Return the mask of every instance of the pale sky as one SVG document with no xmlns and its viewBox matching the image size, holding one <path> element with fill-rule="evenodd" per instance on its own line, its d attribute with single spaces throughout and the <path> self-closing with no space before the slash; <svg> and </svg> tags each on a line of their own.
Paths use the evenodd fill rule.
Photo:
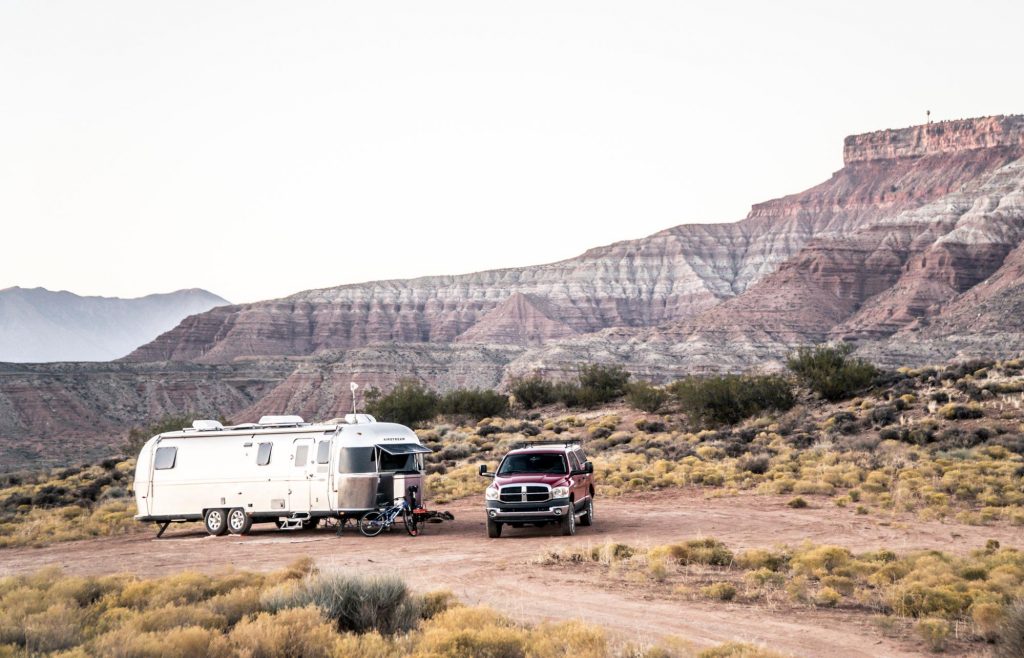
<svg viewBox="0 0 1024 658">
<path fill-rule="evenodd" d="M 542 263 L 575 256 L 587 248 L 649 234 L 680 223 L 734 221 L 746 215 L 751 204 L 810 187 L 841 167 L 842 138 L 849 134 L 922 123 L 929 108 L 935 120 L 1024 112 L 1020 43 L 1023 2 L 560 2 L 143 2 L 0 0 L 0 288 L 17 285 L 123 297 L 199 286 L 240 303 L 345 283 Z"/>
</svg>

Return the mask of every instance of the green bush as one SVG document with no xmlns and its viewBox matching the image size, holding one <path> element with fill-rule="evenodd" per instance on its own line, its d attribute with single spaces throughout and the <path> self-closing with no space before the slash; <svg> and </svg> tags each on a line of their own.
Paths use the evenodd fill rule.
<svg viewBox="0 0 1024 658">
<path fill-rule="evenodd" d="M 736 423 L 746 418 L 768 411 L 784 411 L 792 408 L 795 402 L 789 382 L 779 375 L 723 375 L 706 377 L 691 377 L 674 382 L 669 388 L 678 401 L 683 411 L 692 419 L 705 424 L 718 425 Z"/>
<path fill-rule="evenodd" d="M 789 357 L 787 364 L 789 369 L 797 376 L 801 383 L 828 400 L 833 401 L 844 399 L 868 387 L 879 373 L 875 366 L 862 359 L 849 357 L 853 347 L 849 343 L 836 346 L 821 345 L 812 347 L 802 347 Z"/>
<path fill-rule="evenodd" d="M 509 410 L 508 397 L 492 390 L 476 389 L 456 389 L 445 394 L 440 400 L 439 409 L 442 414 L 449 415 L 466 416 L 478 421 L 484 418 L 506 416 Z"/>
<path fill-rule="evenodd" d="M 665 389 L 653 386 L 650 382 L 639 381 L 628 384 L 626 395 L 627 402 L 632 408 L 649 413 L 659 413 L 671 399 L 671 394 Z"/>
<path fill-rule="evenodd" d="M 370 389 L 366 395 L 366 411 L 380 420 L 408 425 L 432 419 L 438 414 L 440 401 L 437 394 L 418 381 L 406 379 L 401 381 L 387 394 L 383 394 L 376 388 Z"/>
<path fill-rule="evenodd" d="M 538 375 L 514 380 L 509 388 L 518 405 L 528 409 L 553 403 L 558 400 L 554 384 L 550 381 Z"/>
<path fill-rule="evenodd" d="M 587 403 L 596 402 L 593 407 L 621 397 L 625 394 L 630 377 L 629 373 L 619 366 L 604 366 L 597 364 L 579 366 L 578 371 L 579 388 L 584 399 Z"/>
<path fill-rule="evenodd" d="M 334 621 L 339 631 L 362 633 L 376 631 L 386 635 L 406 632 L 414 628 L 421 615 L 421 602 L 411 596 L 406 585 L 401 579 L 392 576 L 360 577 L 341 574 L 319 574 L 308 578 L 298 587 L 273 593 L 264 600 L 263 607 L 272 612 L 315 605 L 327 619 Z"/>
</svg>

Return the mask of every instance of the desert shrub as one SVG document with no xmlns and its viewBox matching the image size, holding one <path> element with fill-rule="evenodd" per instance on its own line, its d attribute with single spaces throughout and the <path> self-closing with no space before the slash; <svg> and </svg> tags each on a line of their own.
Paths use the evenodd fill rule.
<svg viewBox="0 0 1024 658">
<path fill-rule="evenodd" d="M 899 416 L 896 406 L 892 405 L 879 405 L 871 410 L 869 415 L 872 422 L 875 426 L 882 427 L 892 424 L 898 420 Z"/>
<path fill-rule="evenodd" d="M 619 366 L 606 366 L 598 364 L 578 366 L 578 381 L 581 394 L 588 401 L 595 401 L 594 406 L 612 401 L 625 395 L 630 375 L 626 370 Z"/>
<path fill-rule="evenodd" d="M 510 384 L 510 391 L 517 404 L 527 409 L 554 403 L 558 400 L 555 390 L 554 383 L 538 375 L 515 380 Z"/>
<path fill-rule="evenodd" d="M 849 357 L 853 347 L 849 343 L 836 346 L 823 345 L 799 348 L 787 359 L 787 366 L 798 378 L 801 383 L 824 398 L 832 401 L 844 399 L 868 387 L 879 372 L 873 365 L 862 359 Z"/>
<path fill-rule="evenodd" d="M 795 509 L 803 509 L 808 507 L 808 503 L 804 498 L 800 497 L 795 497 L 787 502 L 788 506 Z"/>
<path fill-rule="evenodd" d="M 311 606 L 284 610 L 274 614 L 262 613 L 252 619 L 244 619 L 233 628 L 228 638 L 232 648 L 241 655 L 251 658 L 329 658 L 335 654 L 334 648 L 339 639 L 331 623 L 324 619 L 321 609 Z"/>
<path fill-rule="evenodd" d="M 766 473 L 770 466 L 770 457 L 767 455 L 747 455 L 739 460 L 737 464 L 737 468 L 742 471 L 749 472 L 755 474 L 762 475 Z"/>
<path fill-rule="evenodd" d="M 644 419 L 640 419 L 634 424 L 639 431 L 650 433 L 656 433 L 665 432 L 667 428 L 664 422 L 658 421 L 652 421 Z"/>
<path fill-rule="evenodd" d="M 668 388 L 679 402 L 682 409 L 691 418 L 699 422 L 712 425 L 733 424 L 749 417 L 769 411 L 786 411 L 794 405 L 794 399 L 789 383 L 782 377 L 775 375 L 760 376 L 756 375 L 724 375 L 707 377 L 691 377 L 676 381 Z"/>
<path fill-rule="evenodd" d="M 501 417 L 507 415 L 509 408 L 508 397 L 492 390 L 478 389 L 456 389 L 447 393 L 440 399 L 438 408 L 442 414 L 468 417 L 476 421 L 490 417 Z"/>
<path fill-rule="evenodd" d="M 771 651 L 763 647 L 745 643 L 733 642 L 729 642 L 724 644 L 701 651 L 698 655 L 698 658 L 783 658 L 784 654 Z"/>
<path fill-rule="evenodd" d="M 1009 607 L 998 631 L 998 640 L 995 650 L 996 658 L 1018 658 L 1024 655 L 1024 601 L 1018 601 L 1017 603 Z"/>
<path fill-rule="evenodd" d="M 658 547 L 651 552 L 661 552 L 675 559 L 681 565 L 693 564 L 699 564 L 717 566 L 727 566 L 733 562 L 733 554 L 722 542 L 712 538 L 690 540 L 681 544 L 675 544 Z"/>
<path fill-rule="evenodd" d="M 91 644 L 92 654 L 112 658 L 147 658 L 158 655 L 162 658 L 192 658 L 196 656 L 203 656 L 207 658 L 226 658 L 232 654 L 226 640 L 221 632 L 198 627 L 182 627 L 156 633 L 140 633 L 128 627 L 122 627 L 96 638 Z"/>
<path fill-rule="evenodd" d="M 737 589 L 733 584 L 726 582 L 719 582 L 704 587 L 700 589 L 701 594 L 707 598 L 715 599 L 725 601 L 731 601 L 737 595 Z"/>
<path fill-rule="evenodd" d="M 945 620 L 941 619 L 929 619 L 919 620 L 915 628 L 920 637 L 924 640 L 929 649 L 934 652 L 940 652 L 944 650 L 950 631 L 949 623 Z"/>
<path fill-rule="evenodd" d="M 517 627 L 509 620 L 493 611 L 482 608 L 459 607 L 439 614 L 423 632 L 418 648 L 421 655 L 436 656 L 499 658 L 525 658 L 531 645 L 531 639 L 525 630 Z"/>
<path fill-rule="evenodd" d="M 411 596 L 404 582 L 394 577 L 360 577 L 336 573 L 312 576 L 296 587 L 278 592 L 264 599 L 263 604 L 266 609 L 273 612 L 288 609 L 316 606 L 328 620 L 333 620 L 340 632 L 350 631 L 361 633 L 373 630 L 387 635 L 412 629 L 420 615 L 420 602 Z"/>
<path fill-rule="evenodd" d="M 983 417 L 983 411 L 980 405 L 976 404 L 968 404 L 950 403 L 939 409 L 938 414 L 948 420 L 976 419 Z"/>
<path fill-rule="evenodd" d="M 629 384 L 626 394 L 626 401 L 632 408 L 649 413 L 659 413 L 671 399 L 671 394 L 663 388 L 657 387 L 648 382 L 638 381 Z"/>
<path fill-rule="evenodd" d="M 388 394 L 383 394 L 375 387 L 366 392 L 366 411 L 380 420 L 399 423 L 410 426 L 433 418 L 438 414 L 440 400 L 437 394 L 420 382 L 410 379 L 402 379 Z"/>
</svg>

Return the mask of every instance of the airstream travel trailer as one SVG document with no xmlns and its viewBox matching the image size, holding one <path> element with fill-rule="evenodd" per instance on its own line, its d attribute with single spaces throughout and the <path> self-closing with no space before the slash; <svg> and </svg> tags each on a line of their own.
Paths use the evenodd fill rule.
<svg viewBox="0 0 1024 658">
<path fill-rule="evenodd" d="M 138 459 L 134 486 L 138 511 L 135 519 L 163 523 L 161 534 L 170 522 L 203 520 L 209 534 L 246 533 L 254 522 L 276 522 L 285 529 L 308 526 L 326 518 L 342 519 L 355 516 L 413 492 L 413 506 L 423 504 L 423 454 L 431 452 L 407 426 L 379 422 L 365 414 L 353 414 L 321 424 L 306 423 L 299 416 L 264 416 L 259 423 L 224 427 L 214 420 L 195 421 L 192 428 L 156 435 L 144 445 Z"/>
</svg>

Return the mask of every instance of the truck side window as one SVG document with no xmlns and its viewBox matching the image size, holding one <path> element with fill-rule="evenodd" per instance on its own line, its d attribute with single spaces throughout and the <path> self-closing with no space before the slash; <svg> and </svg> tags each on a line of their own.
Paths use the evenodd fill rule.
<svg viewBox="0 0 1024 658">
<path fill-rule="evenodd" d="M 269 464 L 273 445 L 272 443 L 260 443 L 258 448 L 257 459 L 257 464 L 261 466 Z"/>
<path fill-rule="evenodd" d="M 176 458 L 176 447 L 161 447 L 156 449 L 154 461 L 154 468 L 157 470 L 162 470 L 171 469 L 175 466 Z"/>
<path fill-rule="evenodd" d="M 304 466 L 308 460 L 308 446 L 304 445 L 296 448 L 295 458 L 294 465 L 298 467 Z"/>
<path fill-rule="evenodd" d="M 570 470 L 575 471 L 582 470 L 581 464 L 575 452 L 570 452 L 569 455 L 570 466 Z"/>
<path fill-rule="evenodd" d="M 325 464 L 329 463 L 330 453 L 330 441 L 320 441 L 318 445 L 317 457 L 316 460 L 318 464 Z"/>
</svg>

